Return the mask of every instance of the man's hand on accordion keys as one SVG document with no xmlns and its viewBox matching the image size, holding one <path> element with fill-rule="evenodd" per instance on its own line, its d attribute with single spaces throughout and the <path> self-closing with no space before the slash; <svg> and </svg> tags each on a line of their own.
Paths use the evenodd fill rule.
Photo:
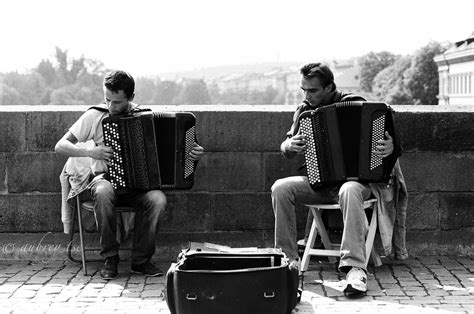
<svg viewBox="0 0 474 314">
<path fill-rule="evenodd" d="M 393 139 L 387 131 L 385 131 L 385 138 L 386 139 L 377 141 L 378 145 L 377 144 L 376 148 L 373 153 L 382 157 L 383 158 L 387 157 L 387 156 L 391 155 L 394 150 Z"/>
<path fill-rule="evenodd" d="M 286 151 L 290 153 L 302 154 L 305 152 L 306 148 L 306 139 L 304 135 L 300 134 L 297 134 L 292 137 L 287 139 L 286 142 Z"/>
<path fill-rule="evenodd" d="M 200 159 L 204 153 L 204 148 L 195 142 L 193 147 L 191 151 L 189 152 L 189 156 L 190 156 L 192 160 L 196 161 L 200 160 Z"/>
<path fill-rule="evenodd" d="M 100 145 L 102 146 L 95 146 L 93 147 L 88 149 L 89 151 L 89 156 L 94 159 L 99 160 L 101 160 L 109 164 L 111 159 L 113 155 L 113 150 L 111 147 Z"/>
</svg>

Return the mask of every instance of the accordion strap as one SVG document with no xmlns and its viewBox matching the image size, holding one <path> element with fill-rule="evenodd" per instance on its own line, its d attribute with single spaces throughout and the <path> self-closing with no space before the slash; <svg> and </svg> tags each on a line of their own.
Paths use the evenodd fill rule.
<svg viewBox="0 0 474 314">
<path fill-rule="evenodd" d="M 92 106 L 88 108 L 88 110 L 93 109 L 97 110 L 101 112 L 109 112 L 108 108 L 104 105 L 106 104 L 102 104 L 105 106 L 96 105 L 98 106 Z"/>
</svg>

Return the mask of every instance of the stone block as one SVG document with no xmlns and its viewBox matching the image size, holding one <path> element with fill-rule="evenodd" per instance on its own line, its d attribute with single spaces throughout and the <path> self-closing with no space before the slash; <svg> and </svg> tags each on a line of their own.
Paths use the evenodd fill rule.
<svg viewBox="0 0 474 314">
<path fill-rule="evenodd" d="M 38 152 L 36 153 L 16 153 L 10 155 L 7 162 L 8 180 L 8 191 L 11 193 L 34 192 L 57 192 L 61 190 L 60 185 L 59 176 L 65 163 L 67 158 L 52 152 Z"/>
<path fill-rule="evenodd" d="M 3 153 L 0 153 L 0 193 L 4 193 L 8 191 L 8 185 L 6 180 L 7 178 L 7 154 Z"/>
<path fill-rule="evenodd" d="M 417 151 L 469 151 L 474 149 L 474 129 L 472 126 L 473 116 L 473 112 L 401 112 L 396 115 L 396 123 L 404 149 L 408 151 L 412 150 Z"/>
<path fill-rule="evenodd" d="M 44 193 L 38 194 L 6 194 L 0 195 L 0 231 L 5 232 L 63 232 L 63 227 L 61 221 L 61 195 L 57 193 Z"/>
<path fill-rule="evenodd" d="M 269 193 L 247 193 L 229 194 L 218 194 L 214 196 L 212 208 L 214 219 L 214 229 L 219 231 L 226 230 L 268 230 L 274 228 L 274 217 L 271 202 L 271 198 Z"/>
<path fill-rule="evenodd" d="M 465 192 L 465 193 L 458 192 L 456 193 L 446 193 L 440 194 L 441 220 L 441 229 L 446 230 L 458 230 L 464 228 L 472 228 L 474 225 L 474 193 Z"/>
<path fill-rule="evenodd" d="M 279 151 L 279 146 L 291 124 L 292 118 L 291 114 L 283 112 L 206 112 L 199 115 L 200 120 L 197 126 L 198 139 L 207 151 L 237 151 L 241 152 L 252 151 Z"/>
<path fill-rule="evenodd" d="M 248 230 L 274 230 L 274 214 L 273 212 L 270 193 L 223 193 L 215 195 L 212 206 L 212 210 L 214 218 L 214 229 L 218 231 L 231 230 L 229 231 Z M 297 220 L 297 228 L 300 234 L 304 236 L 304 229 L 306 225 L 307 209 L 301 206 L 297 206 L 295 211 Z"/>
<path fill-rule="evenodd" d="M 185 192 L 186 191 L 180 192 L 172 191 L 174 192 L 166 192 L 167 198 L 167 205 L 165 211 L 159 221 L 159 232 L 192 232 L 207 231 L 211 229 L 210 196 L 208 193 Z"/>
<path fill-rule="evenodd" d="M 306 175 L 306 171 L 304 169 L 300 169 L 304 162 L 304 156 L 302 155 L 294 156 L 296 157 L 291 159 L 287 159 L 280 153 L 264 153 L 265 174 L 264 175 L 264 187 L 265 191 L 270 191 L 273 184 L 276 180 L 282 178 L 290 176 L 301 175 Z"/>
<path fill-rule="evenodd" d="M 474 169 L 474 155 L 470 152 L 462 152 L 458 153 L 446 152 L 407 152 L 400 158 L 400 162 L 407 186 L 408 191 L 414 191 L 418 192 L 423 191 L 474 191 L 474 171 L 465 171 L 468 169 Z"/>
<path fill-rule="evenodd" d="M 408 251 L 411 256 L 420 255 L 450 255 L 471 256 L 474 248 L 474 245 L 472 240 L 474 236 L 474 231 L 470 228 L 465 229 L 451 230 L 407 230 L 407 247 Z"/>
<path fill-rule="evenodd" d="M 263 174 L 262 155 L 259 153 L 241 152 L 243 153 L 235 152 L 224 153 L 222 152 L 212 152 L 205 155 L 199 162 L 195 175 L 195 182 L 193 190 L 198 191 L 229 191 L 233 190 L 244 191 L 262 191 L 263 187 Z"/>
<path fill-rule="evenodd" d="M 82 112 L 69 112 L 28 112 L 26 116 L 26 127 L 27 149 L 30 151 L 54 151 L 54 147 L 57 142 L 80 116 Z"/>
<path fill-rule="evenodd" d="M 25 136 L 26 132 L 25 123 L 25 112 L 0 112 L 0 152 L 11 152 L 22 151 L 26 150 L 26 141 Z"/>
<path fill-rule="evenodd" d="M 69 236 L 63 233 L 43 232 L 39 233 L 0 233 L 0 260 L 15 260 L 32 261 L 44 263 L 49 263 L 55 261 L 63 262 L 67 255 L 67 247 L 69 240 Z M 57 272 L 53 269 L 53 273 Z"/>
<path fill-rule="evenodd" d="M 438 230 L 440 227 L 440 201 L 439 197 L 437 193 L 410 193 L 409 195 L 407 212 L 406 227 L 407 229 Z"/>
</svg>

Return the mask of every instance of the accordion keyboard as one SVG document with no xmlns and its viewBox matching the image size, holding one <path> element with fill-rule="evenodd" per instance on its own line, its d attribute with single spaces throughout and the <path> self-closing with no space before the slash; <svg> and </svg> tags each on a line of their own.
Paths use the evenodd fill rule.
<svg viewBox="0 0 474 314">
<path fill-rule="evenodd" d="M 382 157 L 373 153 L 377 150 L 376 145 L 377 147 L 377 141 L 384 139 L 385 119 L 385 115 L 381 115 L 381 116 L 377 118 L 372 121 L 372 132 L 371 147 L 370 166 L 370 170 L 372 170 L 382 165 L 383 161 Z"/>
<path fill-rule="evenodd" d="M 120 142 L 119 131 L 117 123 L 107 123 L 103 125 L 104 129 L 104 141 L 105 145 L 111 147 L 113 150 L 113 156 L 110 162 L 109 173 L 111 183 L 115 189 L 121 188 L 126 186 L 124 169 L 123 165 L 124 161 L 121 155 L 122 149 Z"/>
<path fill-rule="evenodd" d="M 185 149 L 186 155 L 184 169 L 184 178 L 187 178 L 194 173 L 195 163 L 192 159 L 188 158 L 188 157 L 194 146 L 195 138 L 195 126 L 192 127 L 186 131 L 185 138 Z"/>
<path fill-rule="evenodd" d="M 300 129 L 302 134 L 305 135 L 307 142 L 307 153 L 305 154 L 307 171 L 308 175 L 309 184 L 313 184 L 321 182 L 321 178 L 319 170 L 318 159 L 316 150 L 316 146 L 313 134 L 311 118 L 305 118 L 300 121 Z"/>
</svg>

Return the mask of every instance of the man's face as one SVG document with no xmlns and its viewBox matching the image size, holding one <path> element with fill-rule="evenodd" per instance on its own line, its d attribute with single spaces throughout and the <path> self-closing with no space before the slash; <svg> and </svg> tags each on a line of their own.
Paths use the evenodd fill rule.
<svg viewBox="0 0 474 314">
<path fill-rule="evenodd" d="M 301 83 L 301 88 L 304 95 L 304 99 L 310 103 L 311 107 L 315 107 L 314 108 L 326 105 L 329 100 L 330 102 L 331 94 L 331 85 L 324 87 L 322 86 L 319 78 L 315 77 L 308 79 L 302 76 Z"/>
<path fill-rule="evenodd" d="M 129 109 L 129 103 L 132 99 L 127 98 L 123 90 L 119 90 L 118 92 L 114 92 L 108 89 L 104 86 L 104 99 L 107 105 L 109 112 L 111 116 L 120 114 L 127 113 Z"/>
</svg>

